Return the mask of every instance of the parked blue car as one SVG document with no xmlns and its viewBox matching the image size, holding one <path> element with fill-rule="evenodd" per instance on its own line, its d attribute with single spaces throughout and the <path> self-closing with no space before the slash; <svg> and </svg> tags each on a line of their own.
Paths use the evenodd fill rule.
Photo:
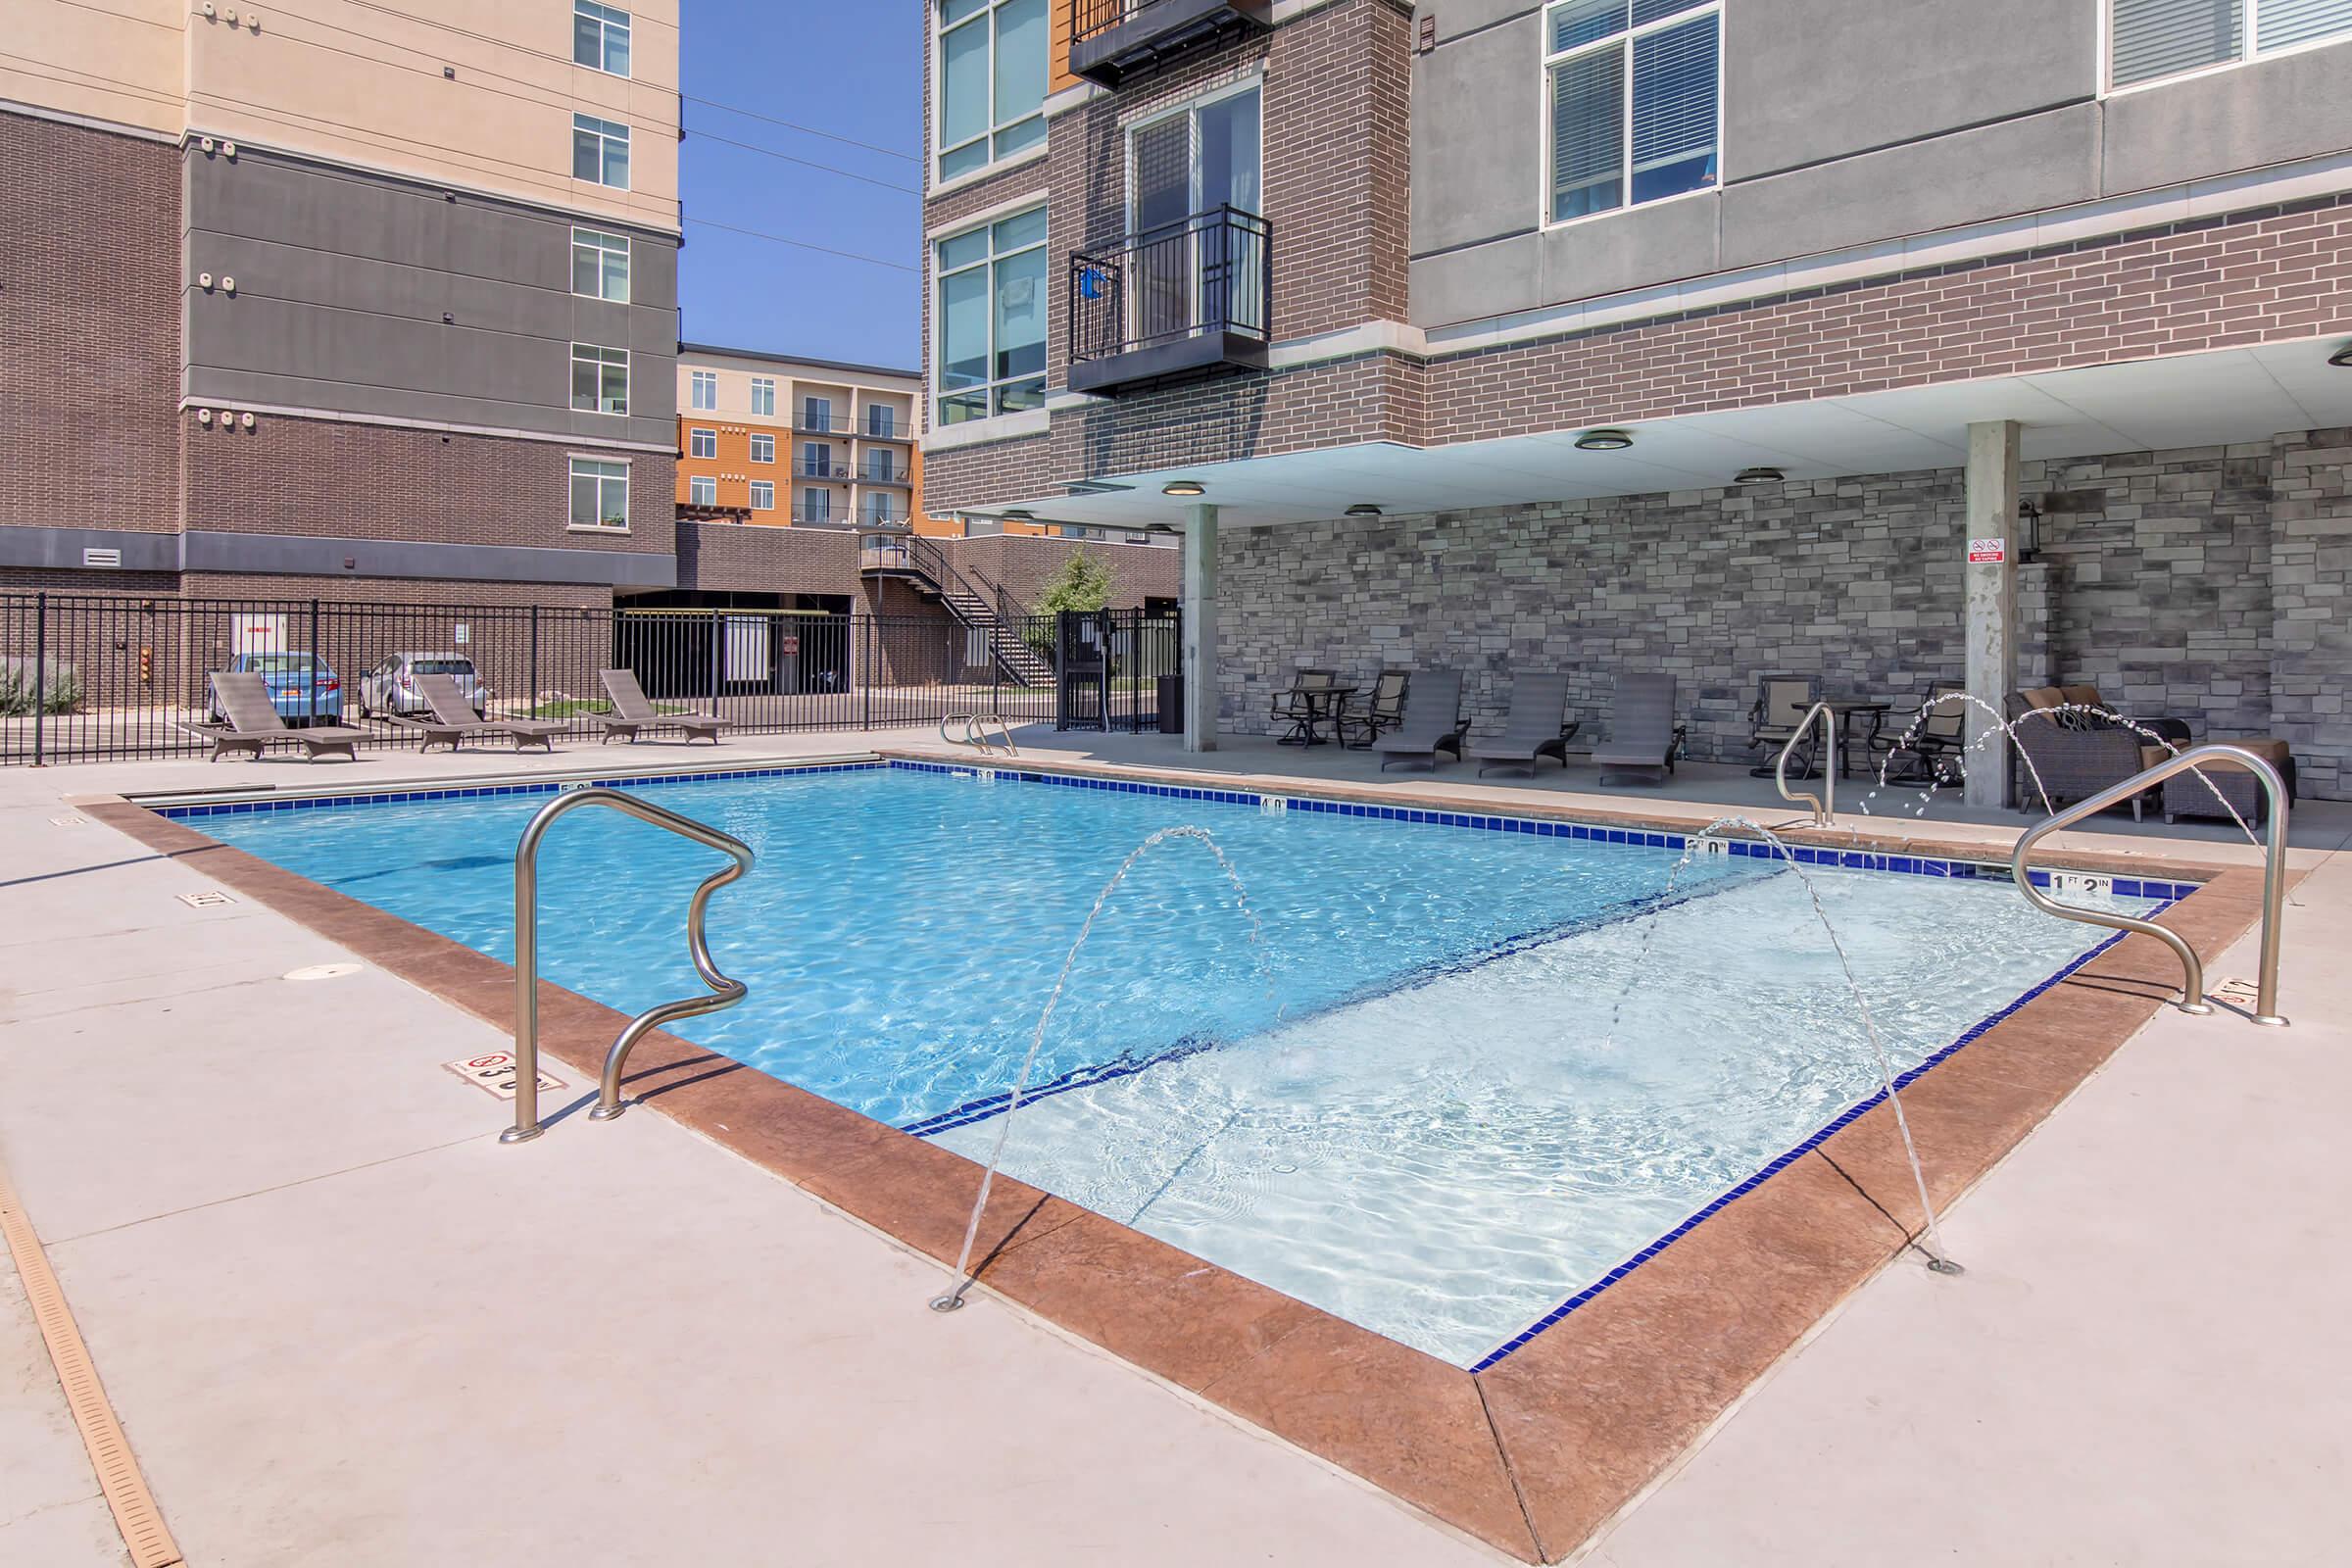
<svg viewBox="0 0 2352 1568">
<path fill-rule="evenodd" d="M 343 703 L 340 679 L 325 661 L 310 654 L 255 653 L 234 655 L 227 665 L 228 672 L 260 672 L 278 714 L 290 725 L 305 725 L 315 718 L 321 723 L 340 723 Z M 215 700 L 213 716 L 216 722 L 226 722 Z"/>
</svg>

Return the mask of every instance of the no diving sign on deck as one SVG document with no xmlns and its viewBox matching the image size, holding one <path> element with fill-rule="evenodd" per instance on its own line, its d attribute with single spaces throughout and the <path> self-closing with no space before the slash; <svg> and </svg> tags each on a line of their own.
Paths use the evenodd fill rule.
<svg viewBox="0 0 2352 1568">
<path fill-rule="evenodd" d="M 515 1060 L 510 1053 L 499 1052 L 446 1063 L 446 1069 L 504 1100 L 514 1100 L 517 1074 Z M 538 1073 L 538 1086 L 543 1093 L 566 1087 L 563 1081 L 542 1070 Z"/>
<path fill-rule="evenodd" d="M 1973 538 L 1969 540 L 1968 561 L 1970 564 L 2004 564 L 2007 559 L 2006 538 Z"/>
</svg>

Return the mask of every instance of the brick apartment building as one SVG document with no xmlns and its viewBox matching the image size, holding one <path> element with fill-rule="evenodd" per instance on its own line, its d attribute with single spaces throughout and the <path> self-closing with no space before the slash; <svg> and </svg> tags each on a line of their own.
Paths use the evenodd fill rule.
<svg viewBox="0 0 2352 1568">
<path fill-rule="evenodd" d="M 1619 670 L 1676 672 L 1695 757 L 1743 760 L 1757 676 L 1784 668 L 1900 702 L 1953 679 L 1993 704 L 2022 684 L 2086 682 L 2129 709 L 2188 718 L 2198 737 L 2278 736 L 2291 744 L 2307 794 L 2352 793 L 2352 118 L 2343 109 L 2352 5 L 2302 0 L 1903 0 L 1869 8 L 1770 0 L 928 0 L 924 467 L 934 510 L 1187 528 L 1191 745 L 1257 725 L 1300 665 L 1457 664 L 1491 723 L 1518 667 L 1569 669 L 1590 730 Z M 1997 799 L 2006 767 L 1970 768 L 1971 795 Z"/>
<path fill-rule="evenodd" d="M 916 511 L 913 376 L 678 348 L 679 7 L 574 0 L 245 9 L 132 0 L 102 8 L 18 0 L 0 66 L 0 228 L 11 240 L 0 291 L 0 591 L 591 608 L 739 604 L 953 617 L 931 576 L 861 555 L 858 526 L 905 531 Z M 1032 541 L 972 540 L 970 569 L 1011 596 L 1036 590 L 1083 533 L 1102 541 L 1127 604 L 1175 594 L 1175 551 L 1114 548 L 1141 530 L 1067 530 Z M 817 535 L 756 527 L 750 400 L 758 377 L 775 402 L 773 515 L 835 525 Z M 744 401 L 702 462 L 690 394 L 700 372 Z M 823 473 L 784 475 L 818 447 L 840 459 Z M 843 429 L 805 430 L 812 411 Z"/>
</svg>

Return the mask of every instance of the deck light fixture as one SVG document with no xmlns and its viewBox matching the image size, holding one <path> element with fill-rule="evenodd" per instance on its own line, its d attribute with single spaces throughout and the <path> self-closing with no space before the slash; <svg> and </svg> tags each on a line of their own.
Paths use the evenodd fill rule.
<svg viewBox="0 0 2352 1568">
<path fill-rule="evenodd" d="M 1595 451 L 1619 451 L 1629 448 L 1634 444 L 1633 437 L 1625 431 L 1613 429 L 1597 429 L 1585 432 L 1577 437 L 1574 444 L 1579 450 Z"/>
<path fill-rule="evenodd" d="M 1198 497 L 1203 495 L 1206 487 L 1198 480 L 1181 479 L 1168 482 L 1163 487 L 1163 495 L 1171 497 Z"/>
<path fill-rule="evenodd" d="M 2352 368 L 2352 341 L 2347 341 L 2329 357 L 2328 365 L 2338 368 Z"/>
<path fill-rule="evenodd" d="M 1743 469 L 1737 474 L 1734 483 L 1741 485 L 1782 482 L 1785 477 L 1783 470 L 1769 466 L 1756 466 Z"/>
<path fill-rule="evenodd" d="M 1378 518 L 1384 514 L 1382 508 L 1375 504 L 1367 503 L 1359 503 L 1348 507 L 1345 514 L 1349 517 L 1364 518 Z"/>
</svg>

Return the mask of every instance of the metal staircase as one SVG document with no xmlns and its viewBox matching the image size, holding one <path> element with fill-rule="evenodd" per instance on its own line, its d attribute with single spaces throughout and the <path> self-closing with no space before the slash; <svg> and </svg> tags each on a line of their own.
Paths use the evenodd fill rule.
<svg viewBox="0 0 2352 1568">
<path fill-rule="evenodd" d="M 890 552 L 896 559 L 880 569 L 900 571 L 914 581 L 918 589 L 937 598 L 955 620 L 970 631 L 985 634 L 996 663 L 1007 681 L 1023 687 L 1046 688 L 1054 683 L 1053 663 L 1023 638 L 1023 613 L 1002 587 L 984 586 L 957 568 L 934 539 L 910 534 L 893 542 L 904 550 Z"/>
</svg>

